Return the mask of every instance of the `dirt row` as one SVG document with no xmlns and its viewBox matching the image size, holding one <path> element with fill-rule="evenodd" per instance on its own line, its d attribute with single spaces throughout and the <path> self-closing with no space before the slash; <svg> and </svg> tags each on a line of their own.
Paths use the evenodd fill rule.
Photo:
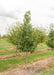
<svg viewBox="0 0 54 75">
<path fill-rule="evenodd" d="M 1 48 L 13 47 L 14 46 L 3 46 L 1 47 L 0 45 L 0 49 Z"/>
<path fill-rule="evenodd" d="M 7 49 L 0 49 L 0 51 L 8 51 L 16 49 L 17 48 L 11 48 Z M 13 47 L 11 46 L 2 46 L 4 47 L 0 47 L 1 48 Z M 47 46 L 45 45 L 38 45 L 38 47 L 41 46 Z"/>
<path fill-rule="evenodd" d="M 6 59 L 10 58 L 17 57 L 25 56 L 26 54 L 26 52 L 21 52 L 23 53 L 13 53 L 8 55 L 4 55 L 0 56 L 0 59 Z M 38 53 L 47 51 L 51 50 L 51 48 L 47 48 L 47 49 L 38 50 L 33 53 Z M 28 56 L 30 53 L 31 52 L 28 52 Z"/>
<path fill-rule="evenodd" d="M 1 49 L 0 52 L 3 51 L 8 51 L 16 49 L 17 48 L 10 48 L 8 49 Z"/>
<path fill-rule="evenodd" d="M 21 68 L 17 68 L 10 71 L 11 70 L 0 73 L 0 75 L 35 75 L 33 74 L 37 75 L 41 74 L 43 69 L 46 69 L 50 71 L 52 66 L 50 64 L 54 63 L 54 57 L 49 58 L 44 60 L 37 61 L 39 62 L 35 62 L 31 64 L 30 63 L 27 67 L 29 68 L 25 69 L 25 67 Z"/>
<path fill-rule="evenodd" d="M 14 46 L 3 46 L 1 47 L 0 45 L 0 49 L 1 48 L 13 47 Z M 40 46 L 47 46 L 45 45 L 37 45 Z"/>
<path fill-rule="evenodd" d="M 48 46 L 46 45 L 38 45 L 38 47 L 41 46 Z"/>
</svg>

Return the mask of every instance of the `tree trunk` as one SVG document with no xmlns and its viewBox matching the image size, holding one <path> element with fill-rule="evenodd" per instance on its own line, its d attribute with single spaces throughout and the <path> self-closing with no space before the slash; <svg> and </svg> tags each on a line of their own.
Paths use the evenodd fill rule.
<svg viewBox="0 0 54 75">
<path fill-rule="evenodd" d="M 17 52 L 17 44 L 16 46 L 16 54 Z"/>
<path fill-rule="evenodd" d="M 53 55 L 53 48 L 51 51 L 51 62 L 53 62 L 53 57 L 52 59 Z"/>
<path fill-rule="evenodd" d="M 26 52 L 26 62 L 25 69 L 27 69 L 28 59 L 28 52 Z"/>
<path fill-rule="evenodd" d="M 51 56 L 53 56 L 53 48 L 51 51 Z"/>
<path fill-rule="evenodd" d="M 17 50 L 16 48 L 16 52 L 17 54 Z"/>
</svg>

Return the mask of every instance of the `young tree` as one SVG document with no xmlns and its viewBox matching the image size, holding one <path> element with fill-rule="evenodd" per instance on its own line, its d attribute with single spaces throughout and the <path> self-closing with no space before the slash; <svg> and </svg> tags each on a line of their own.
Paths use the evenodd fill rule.
<svg viewBox="0 0 54 75">
<path fill-rule="evenodd" d="M 49 35 L 48 36 L 49 38 L 47 42 L 46 42 L 49 47 L 52 48 L 52 55 L 53 55 L 54 43 L 54 24 L 51 24 L 50 27 Z"/>
<path fill-rule="evenodd" d="M 37 39 L 35 34 L 36 34 L 35 29 L 32 26 L 30 22 L 31 21 L 31 14 L 30 14 L 30 11 L 27 11 L 24 16 L 24 15 L 23 24 L 20 24 L 20 25 L 18 24 L 17 26 L 14 27 L 9 30 L 8 38 L 10 40 L 10 42 L 12 42 L 13 44 L 17 46 L 17 49 L 19 49 L 22 50 L 23 52 L 26 52 L 26 69 L 27 69 L 27 63 L 28 63 L 28 52 L 31 52 L 31 53 L 34 52 L 35 49 L 36 47 L 36 41 Z M 19 25 L 19 26 L 18 25 Z"/>
</svg>

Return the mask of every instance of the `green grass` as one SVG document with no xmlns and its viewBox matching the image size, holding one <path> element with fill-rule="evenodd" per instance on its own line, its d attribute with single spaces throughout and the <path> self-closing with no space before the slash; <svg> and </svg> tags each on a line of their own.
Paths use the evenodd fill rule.
<svg viewBox="0 0 54 75">
<path fill-rule="evenodd" d="M 54 63 L 49 64 L 48 69 L 46 68 L 43 69 L 43 70 L 41 70 L 38 75 L 54 75 Z M 36 75 L 35 73 L 34 75 Z M 49 69 L 49 70 L 48 70 Z"/>
<path fill-rule="evenodd" d="M 37 47 L 37 49 L 41 49 L 50 48 L 47 46 L 41 46 Z"/>
<path fill-rule="evenodd" d="M 54 75 L 54 67 L 53 70 L 49 71 L 46 71 L 43 73 L 39 75 Z"/>
<path fill-rule="evenodd" d="M 10 68 L 14 68 L 18 66 L 19 64 L 23 64 L 21 65 L 25 64 L 26 57 L 25 56 L 23 57 L 18 57 L 14 58 L 4 59 L 0 60 L 0 72 L 4 71 Z M 43 59 L 49 57 L 51 55 L 51 51 L 49 51 L 45 52 L 36 54 L 32 54 L 28 55 L 28 63 L 29 63 Z M 54 50 L 53 53 L 54 55 Z"/>
<path fill-rule="evenodd" d="M 45 71 L 39 73 L 38 75 L 54 75 L 54 68 L 52 67 L 51 69 L 53 70 L 47 71 L 45 68 Z M 37 74 L 32 74 L 35 75 Z"/>
<path fill-rule="evenodd" d="M 9 49 L 14 47 L 9 46 L 11 47 L 1 47 L 0 50 L 5 49 Z"/>
<path fill-rule="evenodd" d="M 11 50 L 9 51 L 1 51 L 0 53 L 0 57 L 2 55 L 6 55 L 14 53 L 16 53 L 16 50 Z M 21 52 L 19 49 L 17 52 Z"/>
<path fill-rule="evenodd" d="M 0 47 L 7 46 L 12 46 L 14 45 L 10 43 L 5 39 L 1 39 L 0 42 Z"/>
<path fill-rule="evenodd" d="M 11 54 L 12 53 L 16 53 L 16 50 L 12 50 L 8 51 L 0 51 L 0 56 L 3 55 Z M 41 46 L 36 48 L 41 49 L 49 48 L 47 46 L 41 47 L 43 46 Z M 20 50 L 17 51 L 20 52 Z"/>
<path fill-rule="evenodd" d="M 42 75 L 54 75 L 54 64 L 53 67 L 51 67 L 49 71 L 47 70 L 46 70 L 39 74 Z"/>
</svg>

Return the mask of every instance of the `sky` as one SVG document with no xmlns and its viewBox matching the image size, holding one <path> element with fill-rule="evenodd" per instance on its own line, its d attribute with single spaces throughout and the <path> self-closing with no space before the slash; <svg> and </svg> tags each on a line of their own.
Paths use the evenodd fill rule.
<svg viewBox="0 0 54 75">
<path fill-rule="evenodd" d="M 16 22 L 17 21 L 18 21 L 22 22 L 23 20 L 24 15 L 26 11 L 30 10 L 31 12 L 31 23 L 35 26 L 41 25 L 43 27 L 49 27 L 50 23 L 54 23 L 54 0 L 0 0 L 0 33 L 1 35 L 6 34 L 8 27 L 9 26 L 10 26 Z"/>
</svg>

